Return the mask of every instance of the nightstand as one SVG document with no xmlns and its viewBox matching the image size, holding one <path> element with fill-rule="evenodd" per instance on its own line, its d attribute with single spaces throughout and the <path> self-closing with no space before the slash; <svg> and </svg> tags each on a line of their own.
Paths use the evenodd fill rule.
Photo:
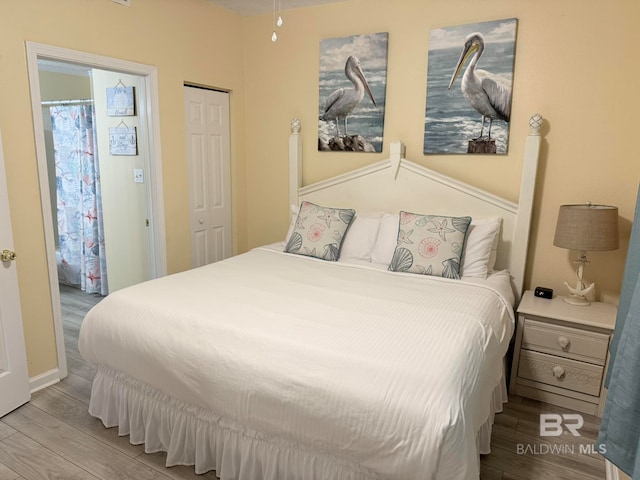
<svg viewBox="0 0 640 480">
<path fill-rule="evenodd" d="M 604 388 L 603 381 L 608 362 L 608 349 L 615 325 L 617 309 L 614 305 L 596 302 L 586 307 L 571 305 L 563 301 L 563 297 L 557 296 L 552 299 L 535 298 L 532 291 L 526 291 L 517 309 L 517 324 L 515 345 L 509 389 L 511 393 L 601 417 L 604 406 Z"/>
</svg>

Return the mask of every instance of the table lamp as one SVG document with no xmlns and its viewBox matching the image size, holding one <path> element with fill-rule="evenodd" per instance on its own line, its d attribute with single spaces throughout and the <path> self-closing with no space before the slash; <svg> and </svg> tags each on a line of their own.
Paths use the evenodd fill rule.
<svg viewBox="0 0 640 480">
<path fill-rule="evenodd" d="M 603 205 L 595 205 L 588 202 L 584 204 L 564 205 L 560 206 L 553 245 L 563 248 L 580 251 L 580 258 L 575 262 L 579 264 L 576 271 L 577 283 L 575 288 L 571 287 L 568 282 L 564 282 L 572 295 L 563 298 L 568 303 L 581 306 L 591 305 L 586 296 L 595 289 L 595 282 L 586 287 L 583 281 L 584 268 L 587 262 L 586 251 L 605 251 L 614 250 L 619 247 L 618 230 L 618 207 Z"/>
</svg>

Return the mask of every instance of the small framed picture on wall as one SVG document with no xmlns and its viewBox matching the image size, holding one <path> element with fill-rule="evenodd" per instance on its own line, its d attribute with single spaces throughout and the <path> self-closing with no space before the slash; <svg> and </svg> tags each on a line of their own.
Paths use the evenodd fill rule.
<svg viewBox="0 0 640 480">
<path fill-rule="evenodd" d="M 137 136 L 136 127 L 130 127 L 123 125 L 120 126 L 109 128 L 109 154 L 114 155 L 133 156 L 137 155 Z"/>
<path fill-rule="evenodd" d="M 107 101 L 107 116 L 135 116 L 135 100 L 134 89 L 133 85 L 128 87 L 120 84 L 115 87 L 106 89 Z"/>
</svg>

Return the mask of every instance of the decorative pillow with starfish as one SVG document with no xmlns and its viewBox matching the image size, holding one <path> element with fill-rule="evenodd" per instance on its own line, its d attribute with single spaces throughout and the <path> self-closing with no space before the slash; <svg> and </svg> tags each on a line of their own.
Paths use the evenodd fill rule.
<svg viewBox="0 0 640 480">
<path fill-rule="evenodd" d="M 454 217 L 431 215 L 424 215 L 401 211 L 400 216 L 397 243 L 393 257 L 388 269 L 392 271 L 415 273 L 456 279 L 460 278 L 460 262 L 468 229 L 471 222 L 471 217 Z"/>
<path fill-rule="evenodd" d="M 293 230 L 285 247 L 284 252 L 314 257 L 330 261 L 337 261 L 340 256 L 340 252 L 345 235 L 354 218 L 356 212 L 352 209 L 343 209 L 323 207 L 303 200 L 300 207 Z"/>
</svg>

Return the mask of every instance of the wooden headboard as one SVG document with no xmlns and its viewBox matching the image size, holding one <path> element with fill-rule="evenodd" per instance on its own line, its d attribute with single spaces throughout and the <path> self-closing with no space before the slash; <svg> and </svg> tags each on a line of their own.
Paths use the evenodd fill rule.
<svg viewBox="0 0 640 480">
<path fill-rule="evenodd" d="M 403 210 L 421 213 L 455 216 L 470 216 L 474 219 L 501 217 L 503 221 L 496 265 L 496 269 L 508 269 L 511 274 L 514 291 L 519 299 L 522 293 L 526 263 L 540 143 L 540 128 L 544 120 L 537 113 L 529 120 L 530 132 L 525 143 L 521 185 L 518 204 L 412 162 L 404 158 L 405 148 L 401 142 L 391 142 L 389 158 L 335 177 L 302 187 L 302 138 L 299 120 L 293 119 L 289 146 L 290 180 L 289 198 L 291 204 L 296 205 L 303 200 L 323 205 L 340 208 L 353 208 L 359 211 L 380 211 L 394 213 Z"/>
</svg>

